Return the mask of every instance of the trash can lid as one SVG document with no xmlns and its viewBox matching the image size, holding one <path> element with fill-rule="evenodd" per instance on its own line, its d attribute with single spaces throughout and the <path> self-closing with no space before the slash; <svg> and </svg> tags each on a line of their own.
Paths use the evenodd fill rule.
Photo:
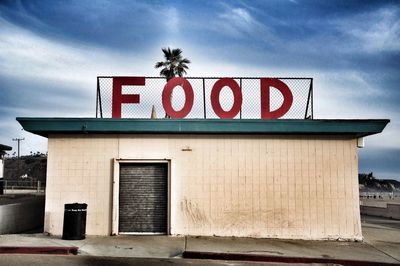
<svg viewBox="0 0 400 266">
<path fill-rule="evenodd" d="M 87 208 L 87 204 L 85 203 L 68 203 L 66 204 L 65 205 L 65 209 L 85 209 Z"/>
</svg>

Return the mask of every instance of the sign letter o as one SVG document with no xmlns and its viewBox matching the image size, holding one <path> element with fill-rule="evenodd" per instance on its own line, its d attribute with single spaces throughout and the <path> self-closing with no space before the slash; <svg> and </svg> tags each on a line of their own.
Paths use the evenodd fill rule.
<svg viewBox="0 0 400 266">
<path fill-rule="evenodd" d="M 193 106 L 194 98 L 194 93 L 191 84 L 185 79 L 181 77 L 174 77 L 167 82 L 162 93 L 162 102 L 165 112 L 172 118 L 183 118 L 189 114 Z M 175 111 L 172 106 L 171 98 L 173 89 L 177 86 L 181 86 L 183 88 L 185 95 L 185 103 L 182 109 L 178 111 Z"/>
<path fill-rule="evenodd" d="M 241 90 L 239 86 L 234 79 L 228 78 L 222 78 L 217 81 L 214 85 L 211 92 L 211 104 L 214 111 L 220 118 L 234 118 L 238 114 L 241 109 L 242 103 L 242 95 Z M 219 97 L 221 91 L 226 85 L 232 90 L 234 101 L 231 110 L 227 111 L 224 111 L 221 106 Z"/>
</svg>

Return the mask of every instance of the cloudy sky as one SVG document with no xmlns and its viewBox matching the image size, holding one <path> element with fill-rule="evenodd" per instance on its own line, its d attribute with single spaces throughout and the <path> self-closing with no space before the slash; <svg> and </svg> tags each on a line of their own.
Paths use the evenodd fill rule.
<svg viewBox="0 0 400 266">
<path fill-rule="evenodd" d="M 323 119 L 372 118 L 386 118 L 392 121 L 382 134 L 366 138 L 366 147 L 359 150 L 360 172 L 374 172 L 377 177 L 400 179 L 400 1 L 317 1 L 289 0 L 239 1 L 154 1 L 72 0 L 68 1 L 40 0 L 21 1 L 11 0 L 1 0 L 0 8 L 0 143 L 13 146 L 16 151 L 16 143 L 13 138 L 26 138 L 21 144 L 22 155 L 38 151 L 45 152 L 47 148 L 47 139 L 24 132 L 14 117 L 93 117 L 95 113 L 95 99 L 96 75 L 133 75 L 158 76 L 158 71 L 154 67 L 155 62 L 162 60 L 161 47 L 180 47 L 191 61 L 189 76 L 275 76 L 314 77 L 314 117 Z"/>
</svg>

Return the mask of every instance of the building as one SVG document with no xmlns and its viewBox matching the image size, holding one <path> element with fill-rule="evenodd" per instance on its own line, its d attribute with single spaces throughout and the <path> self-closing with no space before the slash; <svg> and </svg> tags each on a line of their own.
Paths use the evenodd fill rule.
<svg viewBox="0 0 400 266">
<path fill-rule="evenodd" d="M 0 195 L 3 195 L 4 193 L 4 157 L 6 153 L 6 151 L 8 151 L 12 150 L 12 147 L 6 145 L 0 144 Z"/>
<path fill-rule="evenodd" d="M 359 203 L 357 150 L 361 138 L 381 132 L 390 120 L 305 120 L 157 119 L 33 118 L 16 118 L 25 130 L 48 138 L 48 159 L 45 216 L 45 231 L 58 236 L 62 234 L 64 203 L 88 203 L 86 233 L 90 235 L 141 234 L 158 233 L 176 235 L 227 236 L 269 238 L 306 239 L 343 239 L 362 240 Z"/>
<path fill-rule="evenodd" d="M 4 174 L 4 164 L 3 160 L 6 153 L 6 151 L 8 151 L 12 150 L 12 147 L 6 145 L 0 144 L 0 179 L 2 179 Z"/>
</svg>

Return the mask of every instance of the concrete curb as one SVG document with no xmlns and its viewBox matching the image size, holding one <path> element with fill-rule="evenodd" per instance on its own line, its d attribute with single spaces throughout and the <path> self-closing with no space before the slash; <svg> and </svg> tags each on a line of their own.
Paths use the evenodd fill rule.
<svg viewBox="0 0 400 266">
<path fill-rule="evenodd" d="M 13 246 L 1 246 L 0 249 L 0 254 L 39 254 L 60 255 L 77 255 L 78 253 L 78 247 L 70 246 L 72 247 L 54 247 L 56 246 L 48 247 L 50 246 L 45 247 L 41 247 Z"/>
<path fill-rule="evenodd" d="M 186 251 L 182 253 L 182 258 L 187 259 L 197 259 L 220 260 L 245 261 L 260 262 L 274 262 L 279 263 L 302 264 L 317 263 L 345 265 L 358 266 L 372 266 L 389 265 L 387 266 L 400 265 L 396 263 L 388 263 L 367 261 L 349 260 L 344 259 L 322 258 L 300 257 L 275 256 L 271 256 L 259 254 L 232 253 L 224 253 L 204 252 Z"/>
</svg>

